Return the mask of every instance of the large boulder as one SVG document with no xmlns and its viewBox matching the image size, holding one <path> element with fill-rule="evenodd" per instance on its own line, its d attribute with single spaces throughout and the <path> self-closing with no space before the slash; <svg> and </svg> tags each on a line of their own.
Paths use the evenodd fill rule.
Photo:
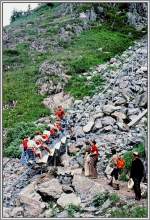
<svg viewBox="0 0 150 220">
<path fill-rule="evenodd" d="M 84 176 L 76 175 L 74 175 L 72 184 L 75 190 L 78 194 L 80 194 L 81 199 L 86 200 L 91 200 L 97 193 L 102 192 L 104 191 L 104 187 L 98 183 L 93 180 L 89 179 Z"/>
<path fill-rule="evenodd" d="M 25 215 L 31 217 L 38 217 L 40 213 L 44 210 L 45 206 L 45 205 L 42 201 L 42 200 L 41 196 L 37 193 L 36 192 L 36 181 L 30 184 L 21 191 L 18 197 L 17 203 L 24 206 L 25 210 Z"/>
<path fill-rule="evenodd" d="M 76 206 L 80 206 L 81 202 L 81 201 L 80 197 L 75 194 L 76 193 L 71 193 L 69 194 L 63 193 L 59 199 L 57 200 L 57 204 L 61 206 L 63 208 L 67 207 L 69 204 L 72 204 Z"/>
<path fill-rule="evenodd" d="M 69 96 L 70 95 L 63 93 L 65 92 L 62 92 L 58 93 L 54 95 L 52 95 L 44 99 L 43 103 L 47 108 L 51 109 L 56 107 L 60 105 L 63 105 L 63 107 L 68 109 L 70 106 L 71 108 L 71 106 L 73 102 L 73 98 Z"/>
<path fill-rule="evenodd" d="M 58 199 L 62 193 L 63 192 L 62 187 L 58 180 L 59 179 L 52 179 L 50 180 L 39 185 L 38 184 L 37 191 L 38 193 L 43 196 L 47 196 L 53 199 Z"/>
</svg>

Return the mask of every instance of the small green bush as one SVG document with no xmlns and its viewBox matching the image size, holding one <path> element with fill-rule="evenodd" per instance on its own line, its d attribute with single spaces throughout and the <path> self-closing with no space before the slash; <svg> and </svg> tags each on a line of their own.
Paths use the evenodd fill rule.
<svg viewBox="0 0 150 220">
<path fill-rule="evenodd" d="M 92 203 L 95 207 L 99 207 L 108 199 L 110 195 L 109 196 L 109 192 L 104 192 L 106 193 L 100 193 L 95 196 Z"/>
<path fill-rule="evenodd" d="M 126 170 L 124 168 L 121 172 L 120 176 L 119 177 L 120 180 L 123 181 L 127 182 L 129 179 L 126 173 Z"/>
<path fill-rule="evenodd" d="M 120 199 L 118 195 L 114 193 L 110 194 L 110 198 L 109 196 L 111 202 L 113 203 L 111 204 L 117 204 L 115 203 L 119 202 Z"/>
<path fill-rule="evenodd" d="M 109 199 L 110 200 L 112 205 L 117 204 L 115 203 L 119 202 L 120 199 L 118 195 L 114 193 L 110 194 L 109 192 L 104 192 L 106 193 L 100 193 L 95 196 L 92 203 L 95 207 L 101 207 L 99 206 L 103 205 L 104 202 Z"/>
<path fill-rule="evenodd" d="M 75 213 L 77 212 L 81 212 L 81 207 L 79 206 L 77 206 L 73 204 L 69 204 L 67 208 L 68 216 L 70 217 L 74 217 Z"/>
<path fill-rule="evenodd" d="M 129 209 L 131 208 L 126 209 L 124 208 L 118 209 L 114 211 L 111 213 L 111 217 L 116 218 L 146 218 L 148 215 L 148 208 L 144 207 L 132 207 L 134 208 Z"/>
</svg>

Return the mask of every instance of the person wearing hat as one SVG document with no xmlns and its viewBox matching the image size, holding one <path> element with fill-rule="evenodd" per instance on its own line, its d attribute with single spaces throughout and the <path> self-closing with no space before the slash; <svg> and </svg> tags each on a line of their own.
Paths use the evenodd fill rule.
<svg viewBox="0 0 150 220">
<path fill-rule="evenodd" d="M 133 159 L 130 172 L 130 178 L 132 178 L 134 183 L 133 189 L 135 194 L 135 200 L 140 200 L 141 198 L 141 194 L 140 183 L 142 179 L 144 176 L 144 166 L 142 162 L 139 157 L 139 153 L 137 152 L 133 152 Z"/>
</svg>

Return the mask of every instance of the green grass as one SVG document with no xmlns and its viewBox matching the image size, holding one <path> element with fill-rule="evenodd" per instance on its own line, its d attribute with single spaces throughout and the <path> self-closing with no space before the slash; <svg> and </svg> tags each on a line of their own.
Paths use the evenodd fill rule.
<svg viewBox="0 0 150 220">
<path fill-rule="evenodd" d="M 111 217 L 116 218 L 147 218 L 148 214 L 148 208 L 144 207 L 134 207 L 130 209 L 123 208 L 119 208 L 119 209 L 114 211 L 111 213 Z"/>
<path fill-rule="evenodd" d="M 16 49 L 4 49 L 3 52 L 3 64 L 5 65 L 9 65 L 10 67 L 16 64 L 17 66 L 24 65 L 29 65 L 27 64 L 31 63 L 31 59 L 29 53 L 29 45 L 25 43 L 21 43 L 16 46 Z"/>
<path fill-rule="evenodd" d="M 120 199 L 118 195 L 114 193 L 110 194 L 110 198 L 109 196 L 111 202 L 113 205 L 120 201 Z"/>
<path fill-rule="evenodd" d="M 96 75 L 91 78 L 90 82 L 88 81 L 86 77 L 82 76 L 74 76 L 69 80 L 67 85 L 65 89 L 67 93 L 68 92 L 73 96 L 76 98 L 83 98 L 85 96 L 90 96 L 94 95 L 95 92 L 101 89 L 104 83 L 104 81 L 100 75 Z"/>
<path fill-rule="evenodd" d="M 90 30 L 84 32 L 72 42 L 71 42 L 70 46 L 68 43 L 68 48 L 65 48 L 70 52 L 66 64 L 70 67 L 70 70 L 71 74 L 76 73 L 81 73 L 87 71 L 91 67 L 95 65 L 103 63 L 109 60 L 109 59 L 117 54 L 119 54 L 129 47 L 133 42 L 133 38 L 130 38 L 125 34 L 118 32 L 114 32 L 108 29 L 109 28 L 104 26 L 102 27 L 94 28 Z M 98 48 L 102 48 L 102 52 L 99 51 Z M 108 54 L 104 52 L 109 52 Z"/>
<path fill-rule="evenodd" d="M 39 95 L 37 95 L 37 89 L 36 85 L 37 69 L 33 66 L 30 67 L 16 70 L 15 72 L 9 72 L 5 73 L 3 87 L 3 104 L 6 104 L 13 100 L 17 101 L 16 107 L 12 109 L 8 109 L 4 110 L 3 115 L 3 126 L 6 127 L 12 127 L 18 123 L 23 121 L 25 122 L 29 122 L 37 120 L 40 116 L 41 117 L 51 114 L 49 110 L 45 108 L 43 104 L 41 104 L 43 97 Z"/>
</svg>

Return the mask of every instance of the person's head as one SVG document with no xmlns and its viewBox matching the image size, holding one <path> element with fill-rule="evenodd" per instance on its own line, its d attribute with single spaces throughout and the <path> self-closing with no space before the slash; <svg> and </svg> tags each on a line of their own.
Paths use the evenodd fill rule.
<svg viewBox="0 0 150 220">
<path fill-rule="evenodd" d="M 112 155 L 116 154 L 116 149 L 112 148 L 111 151 Z"/>
<path fill-rule="evenodd" d="M 134 159 L 139 158 L 139 153 L 135 151 L 134 153 L 133 151 L 133 157 Z"/>
<path fill-rule="evenodd" d="M 30 137 L 30 139 L 34 139 L 34 135 L 33 133 Z"/>
<path fill-rule="evenodd" d="M 41 135 L 42 133 L 39 131 L 35 131 L 36 136 L 37 135 Z"/>
<path fill-rule="evenodd" d="M 95 146 L 96 142 L 95 140 L 94 140 L 92 140 L 92 144 L 94 144 Z"/>
<path fill-rule="evenodd" d="M 89 141 L 85 141 L 85 144 L 88 145 L 91 143 Z"/>
</svg>

